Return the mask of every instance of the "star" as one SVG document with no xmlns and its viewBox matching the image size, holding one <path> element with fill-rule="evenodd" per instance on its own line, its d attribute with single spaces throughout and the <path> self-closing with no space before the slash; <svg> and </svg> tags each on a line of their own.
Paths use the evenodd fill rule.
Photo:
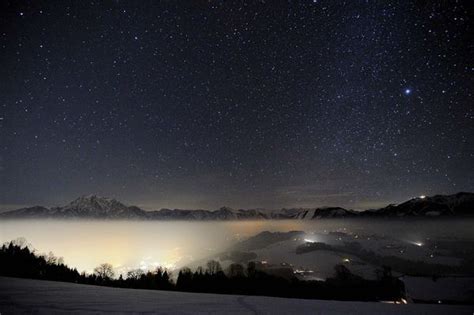
<svg viewBox="0 0 474 315">
<path fill-rule="evenodd" d="M 365 209 L 358 203 L 367 198 L 382 203 L 408 199 L 423 187 L 429 187 L 431 193 L 454 193 L 452 185 L 456 182 L 456 189 L 474 191 L 474 183 L 468 175 L 474 162 L 474 155 L 465 150 L 467 141 L 474 136 L 470 80 L 474 69 L 467 58 L 470 51 L 465 42 L 469 35 L 467 4 L 451 3 L 420 11 L 420 5 L 394 4 L 390 6 L 364 1 L 342 6 L 319 0 L 309 0 L 288 11 L 287 4 L 270 10 L 259 2 L 194 5 L 186 2 L 166 2 L 161 5 L 116 3 L 84 8 L 85 12 L 62 2 L 47 9 L 40 4 L 30 7 L 12 0 L 8 10 L 0 10 L 1 34 L 0 82 L 10 82 L 0 86 L 0 125 L 3 129 L 0 162 L 9 166 L 9 172 L 0 172 L 3 181 L 30 193 L 31 201 L 44 200 L 55 205 L 55 198 L 73 199 L 83 192 L 123 195 L 124 200 L 140 198 L 155 200 L 155 191 L 167 191 L 166 206 L 217 208 L 226 203 L 239 207 L 321 206 L 327 204 Z M 0 184 L 0 196 L 21 203 L 25 202 L 23 192 Z M 313 199 L 314 191 L 330 190 L 323 199 Z M 432 22 L 437 16 L 447 16 L 447 20 Z M 68 23 L 80 16 L 84 23 Z M 150 173 L 159 169 L 159 181 Z M 50 19 L 33 18 L 49 13 Z M 392 174 L 396 180 L 387 181 L 386 174 Z M 26 25 L 18 22 L 33 17 Z M 350 196 L 341 190 L 350 188 Z M 448 180 L 439 174 L 450 174 Z"/>
</svg>

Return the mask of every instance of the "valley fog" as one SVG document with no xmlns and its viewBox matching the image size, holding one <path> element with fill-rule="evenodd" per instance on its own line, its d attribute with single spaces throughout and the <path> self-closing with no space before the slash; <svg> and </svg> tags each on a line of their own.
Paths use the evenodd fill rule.
<svg viewBox="0 0 474 315">
<path fill-rule="evenodd" d="M 99 221 L 45 220 L 8 220 L 0 222 L 0 239 L 2 243 L 23 237 L 39 254 L 52 252 L 59 257 L 63 257 L 66 264 L 81 271 L 92 272 L 97 265 L 106 262 L 111 263 L 118 273 L 126 274 L 127 270 L 139 268 L 146 270 L 162 266 L 172 269 L 195 264 L 215 255 L 236 243 L 264 231 L 276 232 L 301 231 L 308 233 L 326 234 L 337 231 L 358 234 L 362 236 L 385 236 L 407 243 L 423 242 L 428 239 L 474 240 L 474 233 L 470 220 L 350 220 L 335 220 L 302 221 L 294 220 L 226 221 L 193 222 L 175 221 Z"/>
</svg>

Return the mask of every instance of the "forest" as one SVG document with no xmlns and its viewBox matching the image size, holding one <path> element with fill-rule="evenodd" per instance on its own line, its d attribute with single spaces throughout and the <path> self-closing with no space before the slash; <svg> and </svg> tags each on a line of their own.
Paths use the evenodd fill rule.
<svg viewBox="0 0 474 315">
<path fill-rule="evenodd" d="M 166 290 L 226 294 L 253 295 L 295 298 L 370 301 L 399 301 L 405 297 L 405 289 L 402 281 L 392 276 L 390 268 L 385 266 L 379 273 L 376 280 L 367 280 L 353 274 L 344 265 L 336 265 L 334 276 L 323 281 L 304 281 L 293 277 L 289 279 L 269 274 L 258 268 L 258 263 L 251 261 L 245 266 L 241 264 L 232 264 L 224 270 L 219 262 L 214 260 L 208 261 L 205 267 L 199 267 L 194 271 L 189 268 L 182 268 L 175 278 L 169 270 L 159 267 L 154 270 L 146 271 L 139 269 L 128 271 L 126 275 L 115 275 L 112 264 L 104 263 L 96 267 L 91 275 L 69 267 L 60 259 L 52 254 L 46 255 L 37 254 L 27 246 L 10 242 L 2 246 L 0 252 L 0 259 L 1 263 L 0 276 L 27 278 L 126 288 L 160 290 Z"/>
</svg>

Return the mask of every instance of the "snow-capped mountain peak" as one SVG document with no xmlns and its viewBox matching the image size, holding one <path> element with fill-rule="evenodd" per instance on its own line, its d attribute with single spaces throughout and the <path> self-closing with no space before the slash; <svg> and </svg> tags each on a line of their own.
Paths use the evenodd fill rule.
<svg viewBox="0 0 474 315">
<path fill-rule="evenodd" d="M 78 214 L 90 213 L 96 216 L 110 214 L 114 213 L 127 211 L 128 207 L 114 199 L 107 198 L 103 197 L 99 197 L 95 195 L 89 195 L 87 196 L 82 196 L 69 203 L 69 204 L 61 208 L 61 212 L 72 212 Z"/>
</svg>

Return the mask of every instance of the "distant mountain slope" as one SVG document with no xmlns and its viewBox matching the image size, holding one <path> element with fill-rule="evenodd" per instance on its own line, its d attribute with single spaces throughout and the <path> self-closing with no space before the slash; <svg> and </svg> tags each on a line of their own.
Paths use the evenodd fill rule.
<svg viewBox="0 0 474 315">
<path fill-rule="evenodd" d="M 33 207 L 28 207 L 2 213 L 0 213 L 0 218 L 42 218 L 49 217 L 52 210 L 41 206 L 31 206 Z"/>
<path fill-rule="evenodd" d="M 461 192 L 453 195 L 437 195 L 430 197 L 422 197 L 414 198 L 398 205 L 390 205 L 384 208 L 373 210 L 368 210 L 361 213 L 361 216 L 374 217 L 384 217 L 427 216 L 459 216 L 474 215 L 474 193 Z"/>
<path fill-rule="evenodd" d="M 234 245 L 233 249 L 238 250 L 249 251 L 264 248 L 272 244 L 292 239 L 304 236 L 305 233 L 301 231 L 277 232 L 264 231 L 254 236 L 240 242 Z"/>
<path fill-rule="evenodd" d="M 99 218 L 122 219 L 144 218 L 148 215 L 145 211 L 137 207 L 132 206 L 128 207 L 114 199 L 99 197 L 93 195 L 80 197 L 63 207 L 59 207 L 47 208 L 38 206 L 11 211 L 0 214 L 0 218 Z"/>
<path fill-rule="evenodd" d="M 310 220 L 315 219 L 330 218 L 353 217 L 357 216 L 359 214 L 355 211 L 346 209 L 338 207 L 327 207 L 325 208 L 320 208 L 305 210 L 297 214 L 296 217 L 298 219 Z"/>
<path fill-rule="evenodd" d="M 146 211 L 134 206 L 127 206 L 114 199 L 100 197 L 93 195 L 80 197 L 65 206 L 49 208 L 38 206 L 30 207 L 1 213 L 0 218 L 5 219 L 38 218 L 56 218 L 119 219 L 164 220 L 245 220 L 278 219 L 314 220 L 318 219 L 333 218 L 410 217 L 455 216 L 474 216 L 474 193 L 461 192 L 453 195 L 438 195 L 431 197 L 420 197 L 411 199 L 398 205 L 390 205 L 384 208 L 359 212 L 338 207 L 315 208 L 309 209 L 283 209 L 279 211 L 273 211 L 261 209 L 243 209 L 235 210 L 224 206 L 216 211 L 200 210 L 163 209 L 155 211 Z"/>
</svg>

